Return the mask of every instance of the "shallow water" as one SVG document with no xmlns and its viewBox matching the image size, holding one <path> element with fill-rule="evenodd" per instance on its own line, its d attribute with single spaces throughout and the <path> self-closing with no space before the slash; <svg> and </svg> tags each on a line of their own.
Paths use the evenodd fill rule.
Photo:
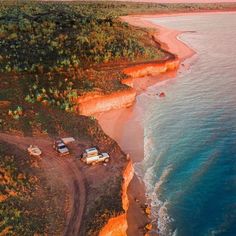
<svg viewBox="0 0 236 236">
<path fill-rule="evenodd" d="M 176 78 L 148 89 L 147 93 L 138 96 L 138 103 L 144 108 L 144 138 L 145 160 L 140 164 L 136 165 L 136 169 L 143 177 L 147 185 L 147 189 L 154 211 L 154 218 L 157 219 L 161 235 L 197 236 L 208 235 L 236 235 L 236 14 L 227 13 L 227 14 L 206 15 L 167 17 L 153 20 L 158 24 L 180 30 L 197 32 L 181 34 L 181 39 L 197 51 L 197 56 L 190 68 L 179 73 Z M 162 90 L 168 95 L 164 98 L 159 98 L 154 95 Z"/>
</svg>

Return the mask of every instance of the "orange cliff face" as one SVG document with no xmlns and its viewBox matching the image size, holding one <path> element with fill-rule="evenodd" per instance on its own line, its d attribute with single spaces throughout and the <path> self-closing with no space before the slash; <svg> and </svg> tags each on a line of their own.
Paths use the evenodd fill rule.
<svg viewBox="0 0 236 236">
<path fill-rule="evenodd" d="M 150 75 L 153 76 L 158 75 L 165 72 L 172 70 L 176 70 L 179 66 L 180 62 L 178 58 L 172 60 L 168 60 L 165 62 L 161 63 L 155 62 L 157 63 L 149 63 L 138 65 L 124 69 L 123 72 L 128 75 L 132 78 L 135 78 L 142 77 Z M 127 79 L 127 85 L 132 85 L 131 79 Z M 122 82 L 126 84 L 126 81 Z"/>
<path fill-rule="evenodd" d="M 123 177 L 122 192 L 122 205 L 123 209 L 127 212 L 127 211 L 129 207 L 129 202 L 128 198 L 127 191 L 129 184 L 131 181 L 134 175 L 134 169 L 131 161 L 129 161 L 123 173 Z"/>
<path fill-rule="evenodd" d="M 149 63 L 141 64 L 124 69 L 123 72 L 131 77 L 122 80 L 122 83 L 130 86 L 125 90 L 117 91 L 109 94 L 105 94 L 97 92 L 91 92 L 77 98 L 77 105 L 75 105 L 75 109 L 82 115 L 86 115 L 88 116 L 97 113 L 107 111 L 114 109 L 118 109 L 127 107 L 132 106 L 135 101 L 136 96 L 137 92 L 133 87 L 132 89 L 134 80 L 136 78 L 142 77 L 150 75 L 153 76 L 158 75 L 165 72 L 177 69 L 180 63 L 179 59 L 172 59 L 162 63 L 155 62 Z"/>
<path fill-rule="evenodd" d="M 113 218 L 110 218 L 107 223 L 101 230 L 99 234 L 99 236 L 126 236 L 127 234 L 126 232 L 128 228 L 127 217 L 127 213 L 129 206 L 129 202 L 127 193 L 127 189 L 129 184 L 133 177 L 134 173 L 134 171 L 133 166 L 131 161 L 129 161 L 123 173 L 122 193 L 122 206 L 125 212 L 125 213 Z"/>
<path fill-rule="evenodd" d="M 110 94 L 92 93 L 84 95 L 85 96 L 78 97 L 77 101 L 78 107 L 77 107 L 80 114 L 85 115 L 91 115 L 100 112 L 108 111 L 109 110 L 123 108 L 131 106 L 134 102 L 136 97 L 136 92 L 133 88 L 129 88 L 129 89 L 118 91 Z"/>
</svg>

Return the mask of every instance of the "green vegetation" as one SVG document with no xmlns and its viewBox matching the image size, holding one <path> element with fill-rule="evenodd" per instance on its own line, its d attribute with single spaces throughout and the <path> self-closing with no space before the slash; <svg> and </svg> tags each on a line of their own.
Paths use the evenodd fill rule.
<svg viewBox="0 0 236 236">
<path fill-rule="evenodd" d="M 37 173 L 36 165 L 35 164 L 36 160 L 29 159 L 27 153 L 22 151 L 14 146 L 0 141 L 0 178 L 1 182 L 0 189 L 0 235 L 25 235 L 46 234 L 51 226 L 49 223 L 51 215 L 54 215 L 54 222 L 57 222 L 59 228 L 61 228 L 64 220 L 62 215 L 57 211 L 55 206 L 51 201 L 50 205 L 47 199 L 51 192 L 45 187 L 40 186 L 42 180 Z"/>
<path fill-rule="evenodd" d="M 74 107 L 77 97 L 89 91 L 95 91 L 106 93 L 128 88 L 119 82 L 123 76 L 121 69 L 125 64 L 166 58 L 166 54 L 158 48 L 156 44 L 151 40 L 147 31 L 130 26 L 120 21 L 117 17 L 125 14 L 154 12 L 158 13 L 207 10 L 226 10 L 235 6 L 236 4 L 157 4 L 150 3 L 146 4 L 137 3 L 99 2 L 50 3 L 28 2 L 23 1 L 16 3 L 7 1 L 2 3 L 0 7 L 0 72 L 9 75 L 18 75 L 24 87 L 24 101 L 31 103 L 41 103 L 56 106 L 63 110 L 75 112 Z M 15 119 L 20 119 L 18 112 L 10 111 Z"/>
<path fill-rule="evenodd" d="M 112 6 L 106 5 L 98 9 L 99 5 L 81 3 L 75 4 L 63 3 L 28 3 L 22 2 L 17 4 L 13 4 L 5 3 L 0 6 L 0 73 L 4 76 L 14 76 L 20 79 L 20 84 L 23 89 L 24 100 L 29 103 L 41 103 L 58 107 L 63 110 L 70 111 L 75 111 L 74 107 L 77 97 L 89 91 L 96 91 L 102 93 L 109 93 L 117 90 L 126 89 L 128 88 L 119 81 L 124 77 L 121 71 L 122 68 L 117 68 L 116 65 L 133 62 L 134 61 L 138 62 L 147 60 L 160 59 L 165 55 L 148 36 L 148 32 L 131 27 L 117 19 L 117 14 L 114 13 Z M 19 115 L 17 111 L 9 111 L 15 119 L 19 119 Z M 7 93 L 12 91 L 5 90 L 0 93 Z M 110 65 L 113 69 L 107 70 Z"/>
<path fill-rule="evenodd" d="M 73 5 L 69 4 L 32 4 L 8 5 L 1 8 L 0 29 L 0 49 L 1 53 L 0 58 L 1 62 L 0 67 L 0 71 L 5 72 L 51 72 L 63 70 L 70 68 L 82 68 L 96 64 L 123 59 L 128 61 L 140 58 L 144 59 L 155 58 L 155 50 L 139 40 L 140 36 L 138 32 L 134 31 L 130 32 L 128 25 L 118 20 L 115 15 L 108 10 L 103 9 L 98 11 L 94 11 L 94 5 L 84 4 Z"/>
<path fill-rule="evenodd" d="M 87 139 L 92 139 L 95 143 L 99 140 L 105 141 L 107 136 L 103 133 L 96 120 L 91 117 L 79 116 L 75 114 L 64 112 L 60 109 L 56 107 L 52 107 L 39 103 L 30 103 L 25 101 L 25 97 L 28 92 L 24 79 L 20 79 L 17 77 L 10 77 L 7 76 L 0 78 L 0 106 L 1 110 L 0 117 L 0 132 L 4 132 L 15 131 L 22 132 L 23 135 L 30 136 L 42 133 L 54 137 L 66 132 L 67 133 L 76 137 Z"/>
<path fill-rule="evenodd" d="M 143 13 L 154 12 L 158 13 L 187 11 L 212 10 L 226 10 L 236 6 L 236 4 L 160 4 L 147 3 L 145 4 L 135 3 L 89 2 L 87 3 L 82 1 L 78 3 L 50 3 L 22 2 L 15 4 L 3 3 L 0 8 L 0 72 L 35 72 L 39 73 L 64 71 L 70 68 L 83 68 L 102 63 L 115 62 L 120 60 L 131 61 L 155 59 L 163 56 L 158 50 L 144 41 L 142 32 L 118 20 L 117 16 L 134 13 Z"/>
<path fill-rule="evenodd" d="M 49 105 L 56 106 L 63 110 L 71 112 L 76 112 L 75 107 L 78 96 L 82 95 L 87 92 L 91 91 L 95 91 L 105 93 L 109 93 L 118 90 L 127 89 L 127 86 L 120 83 L 120 80 L 125 76 L 123 74 L 114 72 L 109 73 L 99 72 L 95 71 L 91 69 L 88 71 L 76 71 L 72 69 L 65 74 L 64 72 L 42 74 L 40 75 L 28 75 L 22 78 L 22 83 L 24 92 L 26 95 L 24 100 L 29 103 L 34 103 L 38 102 Z"/>
</svg>

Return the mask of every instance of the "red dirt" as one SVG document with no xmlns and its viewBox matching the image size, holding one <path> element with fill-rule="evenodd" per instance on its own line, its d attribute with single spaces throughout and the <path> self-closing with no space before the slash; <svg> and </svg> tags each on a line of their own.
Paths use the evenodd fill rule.
<svg viewBox="0 0 236 236">
<path fill-rule="evenodd" d="M 68 157 L 59 157 L 56 152 L 52 149 L 52 145 L 53 141 L 48 138 L 24 137 L 10 135 L 8 134 L 0 133 L 0 139 L 6 142 L 17 145 L 20 149 L 26 150 L 29 145 L 32 144 L 38 145 L 43 152 L 41 160 L 41 167 L 45 172 L 46 177 L 51 184 L 57 184 L 57 181 L 62 181 L 65 186 L 65 192 L 69 197 L 69 207 L 66 218 L 66 222 L 64 230 L 63 235 L 78 235 L 79 233 L 81 223 L 85 204 L 86 198 L 86 194 L 83 175 L 82 176 L 81 169 L 78 164 L 75 160 L 76 155 L 73 153 Z"/>
</svg>

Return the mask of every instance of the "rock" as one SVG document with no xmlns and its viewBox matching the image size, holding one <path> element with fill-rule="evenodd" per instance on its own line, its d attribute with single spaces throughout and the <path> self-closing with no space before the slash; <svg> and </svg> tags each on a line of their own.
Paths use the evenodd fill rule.
<svg viewBox="0 0 236 236">
<path fill-rule="evenodd" d="M 164 92 L 161 92 L 159 95 L 159 97 L 165 97 L 166 96 Z"/>
<path fill-rule="evenodd" d="M 151 208 L 150 207 L 146 207 L 145 209 L 145 213 L 149 216 L 151 213 Z"/>
<path fill-rule="evenodd" d="M 146 230 L 150 231 L 152 228 L 152 224 L 150 223 L 148 223 L 145 227 Z"/>
<path fill-rule="evenodd" d="M 135 198 L 135 202 L 139 203 L 141 201 L 139 199 Z"/>
</svg>

